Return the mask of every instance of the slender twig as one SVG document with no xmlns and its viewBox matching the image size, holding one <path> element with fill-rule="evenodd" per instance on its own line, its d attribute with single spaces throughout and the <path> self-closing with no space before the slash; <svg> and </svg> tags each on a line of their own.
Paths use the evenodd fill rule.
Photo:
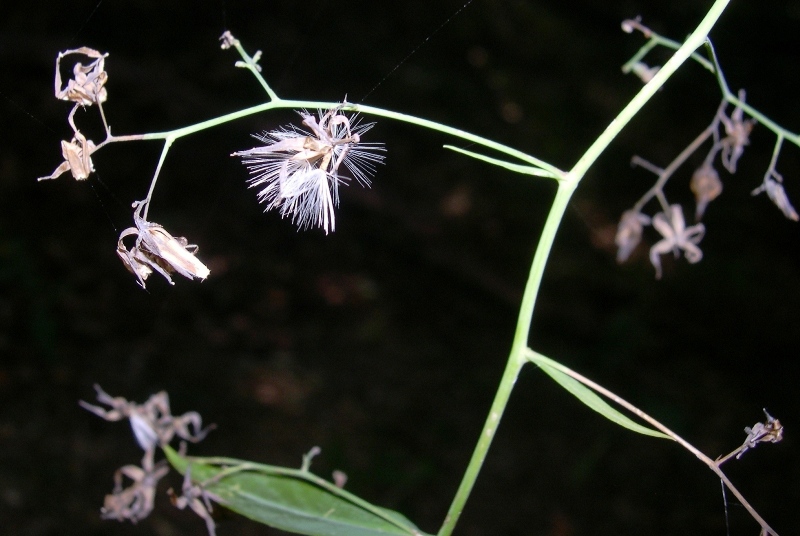
<svg viewBox="0 0 800 536">
<path fill-rule="evenodd" d="M 667 167 L 662 170 L 637 156 L 632 159 L 632 164 L 640 166 L 658 175 L 658 179 L 650 189 L 646 191 L 638 201 L 632 206 L 634 211 L 639 212 L 653 197 L 657 197 L 665 212 L 669 210 L 669 204 L 666 200 L 663 194 L 663 188 L 680 166 L 707 140 L 711 137 L 718 127 L 719 120 L 715 114 L 715 120 L 690 143 Z"/>
<path fill-rule="evenodd" d="M 531 349 L 527 349 L 528 354 L 547 360 L 549 365 L 583 384 L 626 409 L 652 426 L 670 437 L 708 466 L 722 481 L 731 492 L 740 502 L 762 528 L 766 532 L 774 536 L 779 536 L 756 511 L 733 484 L 720 468 L 721 462 L 713 460 L 676 433 L 654 418 L 626 400 L 593 381 L 567 367 L 562 365 Z"/>
<path fill-rule="evenodd" d="M 448 536 L 452 533 L 477 477 L 506 406 L 527 351 L 530 328 L 536 301 L 547 261 L 560 223 L 572 194 L 587 171 L 618 134 L 678 68 L 706 39 L 709 32 L 728 4 L 728 0 L 717 0 L 686 41 L 658 72 L 622 110 L 559 183 L 558 189 L 539 240 L 523 295 L 511 350 L 505 370 L 477 444 L 455 496 L 437 536 Z"/>
</svg>

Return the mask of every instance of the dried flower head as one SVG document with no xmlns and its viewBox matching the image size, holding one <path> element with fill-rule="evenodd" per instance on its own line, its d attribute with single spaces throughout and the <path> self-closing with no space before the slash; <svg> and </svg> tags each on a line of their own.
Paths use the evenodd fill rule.
<svg viewBox="0 0 800 536">
<path fill-rule="evenodd" d="M 159 481 L 170 471 L 164 459 L 156 464 L 150 463 L 151 467 L 140 467 L 133 465 L 126 465 L 116 471 L 114 476 L 115 486 L 111 494 L 106 495 L 101 512 L 103 519 L 112 519 L 120 521 L 128 520 L 134 523 L 147 517 L 153 511 L 156 488 Z M 126 488 L 122 488 L 123 476 L 132 480 L 132 484 Z"/>
<path fill-rule="evenodd" d="M 242 157 L 252 176 L 249 180 L 250 187 L 264 187 L 258 194 L 259 201 L 267 204 L 265 210 L 278 209 L 283 217 L 289 216 L 301 228 L 315 226 L 323 228 L 327 234 L 335 228 L 334 208 L 338 205 L 338 187 L 351 179 L 340 174 L 342 164 L 361 185 L 368 186 L 376 164 L 382 162 L 384 156 L 376 153 L 384 150 L 381 143 L 361 143 L 361 136 L 373 127 L 374 123 L 361 124 L 356 117 L 347 117 L 342 111 L 343 104 L 330 110 L 318 112 L 319 120 L 312 114 L 301 112 L 302 122 L 309 131 L 292 126 L 253 136 L 267 145 L 231 154 Z"/>
<path fill-rule="evenodd" d="M 749 136 L 756 122 L 755 119 L 744 120 L 744 112 L 741 106 L 737 106 L 728 118 L 721 109 L 718 117 L 725 127 L 726 137 L 721 140 L 722 152 L 721 156 L 724 167 L 732 174 L 736 172 L 738 160 L 742 156 L 745 146 L 749 145 Z M 744 102 L 747 94 L 743 88 L 738 93 L 739 101 Z"/>
<path fill-rule="evenodd" d="M 188 465 L 184 475 L 184 480 L 182 488 L 182 495 L 177 496 L 171 488 L 168 491 L 172 504 L 176 507 L 182 510 L 188 507 L 205 521 L 209 536 L 216 536 L 215 523 L 212 517 L 213 508 L 211 502 L 223 502 L 220 497 L 206 490 L 200 485 L 193 485 L 191 478 L 191 465 Z"/>
<path fill-rule="evenodd" d="M 89 106 L 96 103 L 101 103 L 107 101 L 107 91 L 105 87 L 108 77 L 104 67 L 104 61 L 108 53 L 103 54 L 93 49 L 86 47 L 60 52 L 57 57 L 55 79 L 55 97 L 61 100 L 70 101 L 83 106 Z M 62 80 L 60 66 L 61 59 L 72 54 L 79 54 L 94 59 L 88 64 L 76 63 L 73 69 L 73 78 L 68 81 L 66 86 L 62 86 Z"/>
<path fill-rule="evenodd" d="M 765 191 L 774 204 L 780 209 L 787 218 L 797 222 L 800 218 L 797 212 L 789 200 L 782 183 L 782 176 L 773 170 L 766 176 L 762 185 L 751 192 L 754 196 Z"/>
<path fill-rule="evenodd" d="M 140 286 L 145 289 L 145 281 L 154 270 L 164 276 L 170 284 L 174 284 L 169 274 L 175 271 L 189 279 L 205 279 L 211 271 L 195 256 L 198 247 L 189 243 L 184 237 L 173 237 L 161 225 L 147 221 L 141 215 L 145 202 L 134 202 L 134 227 L 128 228 L 122 231 L 118 240 L 117 253 L 127 269 L 136 276 Z M 132 235 L 137 237 L 134 246 L 129 249 L 124 245 L 124 239 Z"/>
<path fill-rule="evenodd" d="M 705 229 L 703 224 L 697 224 L 686 228 L 682 207 L 678 204 L 672 204 L 667 213 L 661 212 L 655 215 L 652 221 L 652 226 L 664 237 L 650 248 L 650 260 L 656 270 L 656 278 L 660 279 L 662 274 L 660 256 L 671 251 L 677 257 L 683 249 L 687 261 L 693 264 L 699 262 L 702 258 L 702 252 L 697 245 L 703 237 Z"/>
<path fill-rule="evenodd" d="M 716 170 L 710 164 L 706 163 L 696 169 L 691 178 L 690 187 L 696 198 L 696 220 L 700 221 L 708 204 L 716 198 L 722 193 L 723 187 L 722 183 Z"/>
<path fill-rule="evenodd" d="M 62 154 L 64 160 L 55 170 L 51 175 L 38 178 L 39 181 L 51 179 L 55 179 L 67 171 L 71 171 L 73 177 L 77 180 L 85 180 L 94 170 L 93 164 L 90 156 L 95 150 L 95 144 L 90 140 L 88 140 L 77 130 L 71 142 L 61 140 Z"/>
<path fill-rule="evenodd" d="M 81 407 L 108 421 L 116 421 L 128 418 L 138 443 L 142 449 L 148 452 L 153 451 L 156 446 L 168 444 L 175 435 L 183 439 L 193 442 L 198 442 L 204 438 L 214 425 L 202 429 L 202 417 L 196 412 L 188 412 L 178 417 L 171 415 L 168 394 L 163 391 L 153 395 L 143 405 L 128 401 L 121 397 L 112 397 L 101 389 L 99 385 L 95 385 L 98 401 L 109 406 L 109 410 L 80 401 Z"/>
<path fill-rule="evenodd" d="M 760 443 L 775 443 L 780 442 L 783 438 L 783 427 L 779 420 L 771 416 L 766 409 L 762 409 L 766 417 L 766 421 L 757 423 L 752 427 L 745 427 L 744 430 L 747 436 L 736 457 L 738 460 L 748 450 L 754 448 Z"/>
<path fill-rule="evenodd" d="M 650 224 L 650 218 L 640 212 L 632 210 L 628 210 L 623 213 L 620 221 L 615 238 L 615 243 L 618 247 L 617 258 L 618 263 L 625 262 L 641 240 L 644 225 Z"/>
</svg>

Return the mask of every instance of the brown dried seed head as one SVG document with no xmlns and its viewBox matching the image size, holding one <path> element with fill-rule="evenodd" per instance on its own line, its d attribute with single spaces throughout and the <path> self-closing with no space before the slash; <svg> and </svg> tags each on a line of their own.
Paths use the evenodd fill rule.
<svg viewBox="0 0 800 536">
<path fill-rule="evenodd" d="M 39 178 L 38 181 L 53 179 L 58 177 L 69 170 L 76 180 L 86 180 L 94 170 L 93 163 L 90 156 L 95 150 L 96 146 L 91 140 L 87 140 L 78 130 L 70 142 L 62 140 L 61 145 L 64 160 L 54 171 L 51 175 Z"/>
<path fill-rule="evenodd" d="M 101 103 L 107 101 L 107 91 L 104 87 L 109 76 L 104 69 L 104 60 L 108 55 L 87 47 L 60 52 L 56 62 L 55 85 L 55 95 L 58 99 L 71 101 L 84 106 L 90 106 L 96 103 Z M 74 78 L 67 81 L 66 86 L 62 86 L 60 63 L 63 57 L 74 54 L 85 56 L 94 60 L 88 64 L 76 63 L 73 69 Z"/>
<path fill-rule="evenodd" d="M 134 205 L 134 222 L 136 226 L 123 230 L 118 240 L 117 253 L 127 269 L 137 277 L 139 285 L 145 288 L 145 279 L 155 271 L 162 275 L 170 284 L 174 284 L 170 275 L 176 272 L 189 279 L 206 279 L 211 271 L 195 256 L 197 245 L 192 245 L 183 237 L 174 237 L 159 224 L 145 220 L 141 215 L 145 203 L 137 201 Z M 135 244 L 130 249 L 124 244 L 125 237 L 136 236 Z"/>
<path fill-rule="evenodd" d="M 695 195 L 697 207 L 696 210 L 696 220 L 701 219 L 708 204 L 716 198 L 722 193 L 723 187 L 722 183 L 716 170 L 710 164 L 704 164 L 695 171 L 691 179 L 690 188 Z"/>
</svg>

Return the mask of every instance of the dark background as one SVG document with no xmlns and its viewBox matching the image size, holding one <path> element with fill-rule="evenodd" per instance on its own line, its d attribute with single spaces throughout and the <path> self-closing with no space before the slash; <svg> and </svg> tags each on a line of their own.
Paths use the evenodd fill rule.
<svg viewBox="0 0 800 536">
<path fill-rule="evenodd" d="M 401 511 L 427 531 L 436 532 L 459 482 L 503 368 L 527 271 L 554 187 L 548 182 L 515 175 L 440 149 L 450 139 L 382 119 L 367 138 L 387 143 L 387 159 L 369 191 L 355 186 L 344 190 L 334 235 L 297 230 L 275 213 L 265 214 L 245 186 L 246 170 L 227 154 L 253 145 L 249 135 L 297 119 L 287 111 L 257 116 L 179 140 L 171 150 L 152 203 L 150 218 L 196 243 L 212 274 L 203 284 L 180 279 L 173 288 L 154 275 L 143 292 L 114 254 L 118 233 L 131 224 L 130 202 L 144 197 L 161 148 L 161 142 L 115 144 L 94 155 L 96 174 L 81 184 L 69 177 L 36 183 L 58 165 L 70 105 L 53 98 L 53 68 L 57 51 L 84 45 L 110 52 L 107 114 L 114 134 L 166 131 L 262 102 L 265 95 L 247 72 L 234 68 L 235 52 L 218 50 L 218 35 L 229 28 L 249 50 L 263 49 L 264 77 L 285 98 L 361 101 L 445 122 L 528 152 L 567 169 L 641 85 L 618 69 L 644 41 L 620 31 L 620 20 L 637 15 L 659 32 L 680 39 L 693 29 L 711 2 L 476 1 L 434 34 L 463 2 L 173 2 L 14 2 L 4 6 L 0 29 L 0 417 L 0 526 L 5 535 L 201 535 L 202 520 L 168 506 L 165 489 L 181 482 L 175 474 L 162 481 L 156 512 L 137 526 L 100 520 L 99 509 L 117 467 L 140 460 L 127 423 L 107 423 L 78 408 L 77 400 L 93 400 L 92 383 L 137 402 L 162 389 L 169 391 L 175 414 L 195 409 L 219 428 L 190 452 L 296 466 L 314 444 L 323 449 L 312 468 L 325 477 L 337 468 L 349 474 L 348 489 L 375 503 Z M 613 235 L 618 218 L 652 183 L 653 177 L 628 165 L 633 153 L 664 166 L 711 121 L 720 95 L 712 77 L 696 65 L 686 65 L 625 130 L 585 177 L 564 220 L 547 269 L 532 331 L 531 346 L 593 378 L 653 414 L 712 457 L 735 449 L 766 406 L 787 427 L 784 443 L 760 447 L 728 467 L 730 477 L 781 535 L 798 526 L 797 395 L 798 228 L 762 197 L 750 198 L 768 166 L 775 136 L 757 126 L 736 177 L 722 173 L 726 193 L 708 209 L 701 264 L 665 259 L 665 279 L 655 282 L 644 245 L 625 266 L 614 263 Z M 632 434 L 591 413 L 533 367 L 525 370 L 456 534 L 466 535 L 726 534 L 722 496 L 715 475 L 677 445 Z M 712 34 L 730 86 L 748 88 L 748 101 L 789 129 L 800 129 L 797 27 L 800 11 L 793 2 L 733 2 Z M 791 199 L 800 204 L 798 148 L 786 145 L 779 163 Z M 275 534 L 270 529 L 230 515 L 218 520 L 219 535 Z M 699 154 L 668 188 L 670 198 L 690 206 L 688 179 Z M 730 502 L 731 535 L 758 534 L 742 507 Z M 96 109 L 76 114 L 82 130 L 99 140 Z M 424 42 L 395 72 L 392 68 Z"/>
</svg>

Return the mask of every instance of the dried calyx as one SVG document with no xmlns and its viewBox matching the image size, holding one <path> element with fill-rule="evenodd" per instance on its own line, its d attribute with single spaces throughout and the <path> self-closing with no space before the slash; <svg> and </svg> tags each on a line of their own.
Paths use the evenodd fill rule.
<svg viewBox="0 0 800 536">
<path fill-rule="evenodd" d="M 95 144 L 81 133 L 74 124 L 73 118 L 78 107 L 87 107 L 96 104 L 100 107 L 107 99 L 108 95 L 105 85 L 108 79 L 108 75 L 104 68 L 104 61 L 108 55 L 87 47 L 60 52 L 56 60 L 55 77 L 55 95 L 57 99 L 76 103 L 67 119 L 74 133 L 71 141 L 61 140 L 63 161 L 49 176 L 41 177 L 37 180 L 55 179 L 69 170 L 75 180 L 86 180 L 94 170 L 91 155 L 96 149 Z M 73 68 L 73 77 L 63 84 L 61 73 L 61 59 L 72 54 L 88 57 L 91 61 L 85 65 L 77 61 Z"/>
<path fill-rule="evenodd" d="M 133 204 L 135 226 L 123 230 L 118 240 L 117 253 L 127 269 L 136 276 L 140 286 L 145 289 L 145 281 L 154 270 L 165 277 L 170 284 L 174 284 L 170 274 L 176 272 L 189 279 L 205 279 L 211 272 L 195 255 L 199 247 L 191 244 L 183 237 L 173 237 L 159 224 L 147 221 L 141 214 L 146 202 L 138 201 Z M 124 239 L 129 236 L 137 236 L 134 245 L 130 248 L 125 247 Z"/>
</svg>

